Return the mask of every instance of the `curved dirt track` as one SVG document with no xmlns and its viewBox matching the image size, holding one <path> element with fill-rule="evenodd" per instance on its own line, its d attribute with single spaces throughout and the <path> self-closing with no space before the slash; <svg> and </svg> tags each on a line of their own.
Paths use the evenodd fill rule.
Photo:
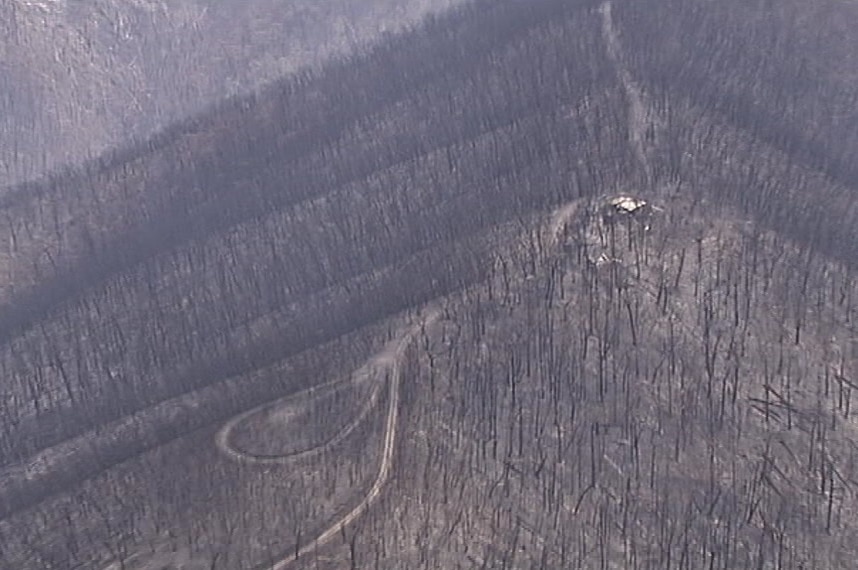
<svg viewBox="0 0 858 570">
<path fill-rule="evenodd" d="M 440 308 L 431 308 L 422 313 L 414 324 L 403 332 L 348 378 L 332 380 L 272 402 L 266 403 L 236 416 L 224 424 L 215 437 L 215 445 L 230 459 L 248 464 L 288 463 L 302 456 L 318 452 L 316 448 L 285 456 L 271 457 L 258 457 L 233 448 L 230 442 L 231 433 L 237 425 L 252 415 L 284 403 L 311 398 L 350 383 L 377 382 L 367 404 L 356 418 L 323 446 L 328 448 L 341 440 L 373 409 L 384 383 L 380 375 L 386 373 L 389 381 L 389 401 L 382 452 L 382 458 L 377 477 L 367 494 L 356 507 L 333 523 L 325 530 L 295 553 L 269 566 L 264 570 L 284 570 L 292 563 L 326 544 L 344 528 L 365 512 L 379 496 L 391 473 L 396 440 L 401 376 L 401 360 L 407 348 L 417 333 L 437 320 L 441 314 Z M 580 200 L 574 200 L 559 206 L 548 215 L 542 230 L 550 248 L 557 247 L 562 239 L 565 227 L 579 207 Z M 119 561 L 106 566 L 104 570 L 117 570 Z"/>
<path fill-rule="evenodd" d="M 380 378 L 373 375 L 377 368 L 377 356 L 367 363 L 354 375 L 346 380 L 339 380 L 311 388 L 275 401 L 258 406 L 231 419 L 219 430 L 215 437 L 216 446 L 225 456 L 238 462 L 246 464 L 269 465 L 284 464 L 317 455 L 341 442 L 363 422 L 377 403 L 383 383 Z M 331 438 L 320 445 L 300 451 L 276 455 L 250 453 L 237 448 L 231 443 L 232 433 L 242 422 L 257 414 L 293 401 L 322 395 L 329 389 L 336 389 L 349 383 L 357 384 L 369 380 L 375 384 L 367 401 L 355 418 L 342 428 Z"/>
<path fill-rule="evenodd" d="M 369 362 L 382 368 L 387 368 L 390 390 L 388 398 L 387 419 L 385 423 L 384 442 L 381 453 L 381 461 L 376 478 L 369 491 L 360 503 L 328 527 L 324 532 L 302 547 L 294 554 L 271 565 L 265 570 L 283 570 L 293 562 L 318 549 L 340 533 L 341 529 L 363 514 L 378 497 L 388 478 L 393 464 L 393 452 L 396 446 L 397 424 L 399 417 L 399 389 L 402 358 L 415 335 L 424 327 L 428 326 L 438 318 L 441 313 L 436 309 L 432 309 L 416 324 L 407 329 L 398 339 L 388 345 Z"/>
<path fill-rule="evenodd" d="M 390 343 L 361 369 L 366 375 L 372 370 L 379 374 L 388 368 L 389 388 L 389 400 L 381 462 L 378 474 L 368 493 L 359 504 L 295 553 L 269 566 L 264 570 L 284 570 L 292 563 L 326 544 L 352 522 L 366 511 L 369 506 L 377 499 L 391 472 L 398 427 L 399 392 L 401 377 L 401 362 L 406 350 L 416 334 L 422 329 L 430 325 L 440 317 L 440 309 L 434 308 L 423 315 L 422 319 L 401 334 L 398 339 Z M 550 214 L 545 229 L 548 233 L 548 242 L 551 247 L 557 247 L 562 237 L 562 229 L 578 209 L 578 200 L 560 206 Z M 240 415 L 237 421 L 259 409 Z M 225 427 L 217 436 L 224 438 Z M 229 442 L 219 438 L 218 445 Z"/>
</svg>

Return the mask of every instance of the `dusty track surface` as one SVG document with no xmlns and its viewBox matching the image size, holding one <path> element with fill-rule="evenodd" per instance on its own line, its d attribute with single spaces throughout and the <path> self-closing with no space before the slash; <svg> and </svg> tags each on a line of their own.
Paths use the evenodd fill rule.
<svg viewBox="0 0 858 570">
<path fill-rule="evenodd" d="M 405 331 L 394 341 L 389 344 L 365 366 L 367 375 L 372 371 L 378 374 L 386 372 L 389 380 L 389 401 L 379 472 L 370 490 L 357 506 L 336 521 L 309 543 L 302 547 L 294 554 L 271 565 L 267 570 L 283 570 L 295 561 L 309 553 L 315 551 L 340 533 L 341 529 L 347 526 L 364 513 L 379 496 L 390 475 L 397 436 L 402 358 L 415 335 L 424 327 L 428 326 L 439 317 L 440 311 L 434 309 L 423 315 L 419 322 Z"/>
<path fill-rule="evenodd" d="M 219 451 L 229 458 L 241 463 L 248 464 L 269 465 L 284 464 L 317 455 L 341 442 L 359 426 L 376 405 L 383 385 L 381 374 L 391 364 L 386 364 L 388 347 L 383 352 L 375 356 L 347 380 L 340 380 L 313 387 L 279 400 L 261 405 L 231 419 L 219 430 L 215 437 L 215 443 Z M 367 382 L 374 382 L 370 397 L 355 418 L 341 429 L 331 438 L 321 445 L 302 451 L 277 455 L 254 454 L 237 448 L 231 441 L 233 431 L 252 416 L 282 406 L 321 396 L 330 390 L 335 390 L 345 386 L 349 382 L 356 384 Z"/>
<path fill-rule="evenodd" d="M 549 219 L 548 228 L 548 242 L 551 247 L 555 247 L 563 237 L 567 224 L 574 214 L 578 211 L 579 201 L 573 201 L 562 206 L 553 211 Z"/>
<path fill-rule="evenodd" d="M 651 151 L 647 136 L 650 131 L 654 132 L 657 126 L 657 118 L 652 105 L 647 101 L 646 96 L 641 88 L 634 79 L 623 59 L 622 45 L 613 19 L 612 2 L 607 0 L 599 8 L 602 21 L 602 35 L 609 55 L 614 64 L 626 95 L 629 119 L 628 136 L 635 153 L 649 180 L 653 178 Z"/>
</svg>

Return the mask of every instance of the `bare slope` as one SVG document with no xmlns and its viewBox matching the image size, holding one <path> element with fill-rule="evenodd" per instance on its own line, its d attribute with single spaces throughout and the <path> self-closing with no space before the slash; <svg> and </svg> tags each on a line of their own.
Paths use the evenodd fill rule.
<svg viewBox="0 0 858 570">
<path fill-rule="evenodd" d="M 330 58 L 351 53 L 387 33 L 402 30 L 425 16 L 456 5 L 454 0 L 383 0 L 314 2 L 275 0 L 225 1 L 165 0 L 9 0 L 0 5 L 0 184 L 0 194 L 6 185 L 43 176 L 56 168 L 72 164 L 131 140 L 146 136 L 225 97 L 255 91 L 264 84 L 307 67 L 314 68 Z"/>
</svg>

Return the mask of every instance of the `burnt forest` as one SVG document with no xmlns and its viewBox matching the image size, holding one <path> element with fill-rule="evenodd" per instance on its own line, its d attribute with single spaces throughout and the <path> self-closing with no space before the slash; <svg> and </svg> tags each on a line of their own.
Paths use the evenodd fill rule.
<svg viewBox="0 0 858 570">
<path fill-rule="evenodd" d="M 122 143 L 104 135 L 104 150 L 85 158 L 68 149 L 88 133 L 9 135 L 55 153 L 37 176 L 8 176 L 0 201 L 0 568 L 11 570 L 609 570 L 855 569 L 858 545 L 858 392 L 858 97 L 858 3 L 832 0 L 477 0 L 420 12 L 395 30 L 375 30 L 361 46 L 280 70 L 279 78 L 215 97 L 193 112 L 172 111 Z M 195 71 L 191 60 L 169 70 L 168 83 Z M 209 95 L 222 89 L 207 77 Z"/>
</svg>

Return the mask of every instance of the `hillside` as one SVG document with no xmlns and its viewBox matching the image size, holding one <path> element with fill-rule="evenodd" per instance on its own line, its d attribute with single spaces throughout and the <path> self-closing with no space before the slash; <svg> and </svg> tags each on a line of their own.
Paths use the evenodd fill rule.
<svg viewBox="0 0 858 570">
<path fill-rule="evenodd" d="M 0 370 L 5 380 L 0 429 L 0 563 L 11 568 L 153 569 L 416 568 L 849 568 L 856 555 L 855 424 L 850 395 L 857 388 L 858 202 L 855 198 L 854 124 L 833 114 L 849 114 L 850 70 L 829 61 L 830 53 L 853 53 L 849 39 L 810 33 L 857 17 L 850 4 L 660 2 L 510 0 L 467 4 L 361 52 L 220 103 L 149 138 L 40 181 L 14 186 L 0 200 Z"/>
<path fill-rule="evenodd" d="M 202 111 L 215 102 L 232 95 L 250 93 L 283 76 L 322 65 L 327 60 L 357 51 L 385 34 L 403 30 L 426 15 L 454 6 L 455 0 L 371 0 L 356 2 L 329 0 L 322 2 L 271 0 L 86 0 L 7 0 L 0 7 L 0 194 L 7 185 L 37 178 L 59 168 L 75 164 L 120 145 L 149 137 L 173 122 Z"/>
</svg>

